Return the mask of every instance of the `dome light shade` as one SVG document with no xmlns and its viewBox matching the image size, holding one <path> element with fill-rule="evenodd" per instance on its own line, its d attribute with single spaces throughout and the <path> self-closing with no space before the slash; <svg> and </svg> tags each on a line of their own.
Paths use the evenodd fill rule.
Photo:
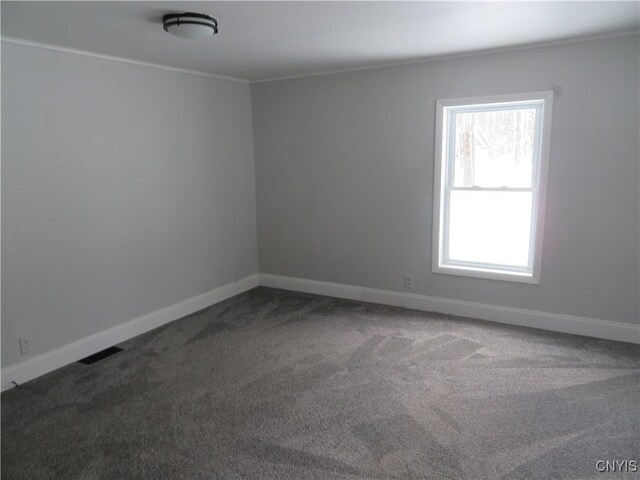
<svg viewBox="0 0 640 480">
<path fill-rule="evenodd" d="M 178 13 L 168 14 L 163 16 L 163 26 L 164 30 L 177 36 L 184 38 L 196 39 L 210 37 L 218 33 L 218 22 L 214 17 L 204 14 L 184 12 L 186 13 Z"/>
</svg>

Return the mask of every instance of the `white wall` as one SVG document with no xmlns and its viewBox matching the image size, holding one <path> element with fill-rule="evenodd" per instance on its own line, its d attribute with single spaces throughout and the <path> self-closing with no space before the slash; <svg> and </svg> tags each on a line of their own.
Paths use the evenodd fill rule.
<svg viewBox="0 0 640 480">
<path fill-rule="evenodd" d="M 622 37 L 380 69 L 253 84 L 252 91 L 258 213 L 260 272 L 390 290 L 401 290 L 404 273 L 415 276 L 414 292 L 433 296 L 635 324 L 639 321 L 638 295 L 640 290 L 639 93 L 639 37 L 635 35 Z M 546 221 L 540 286 L 431 274 L 434 135 L 435 110 L 429 99 L 548 90 L 559 83 L 563 92 L 554 99 Z"/>
<path fill-rule="evenodd" d="M 257 272 L 256 221 L 250 90 L 248 84 L 12 44 L 2 44 L 2 367 L 30 358 L 20 356 L 18 336 L 31 335 L 33 344 L 31 357 Z"/>
</svg>

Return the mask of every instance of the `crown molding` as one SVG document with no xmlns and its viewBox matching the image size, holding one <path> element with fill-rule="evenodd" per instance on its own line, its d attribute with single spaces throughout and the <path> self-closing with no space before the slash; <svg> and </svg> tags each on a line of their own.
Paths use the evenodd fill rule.
<svg viewBox="0 0 640 480">
<path fill-rule="evenodd" d="M 132 59 L 128 58 L 102 54 L 95 52 L 64 47 L 56 45 L 5 36 L 0 36 L 0 41 L 17 45 L 44 49 L 66 53 L 86 56 L 141 66 L 188 74 L 203 76 L 224 80 L 249 84 L 250 80 L 233 77 L 220 75 L 207 72 L 179 68 L 166 65 Z"/>
<path fill-rule="evenodd" d="M 458 59 L 479 56 L 548 47 L 584 42 L 594 40 L 598 40 L 622 37 L 636 35 L 640 34 L 640 30 L 636 29 L 605 34 L 586 36 L 568 39 L 534 43 L 507 47 L 502 47 L 471 52 L 463 52 L 454 54 L 424 57 L 417 59 L 358 67 L 324 71 L 294 75 L 250 80 L 250 84 L 273 82 L 298 79 L 321 76 L 380 69 L 401 66 L 405 66 L 430 63 L 438 61 Z"/>
<path fill-rule="evenodd" d="M 543 42 L 507 47 L 503 47 L 470 52 L 464 52 L 455 54 L 425 57 L 417 59 L 350 68 L 339 69 L 285 76 L 271 77 L 260 79 L 247 79 L 220 75 L 202 71 L 185 69 L 127 58 L 103 54 L 95 52 L 64 47 L 57 45 L 4 36 L 0 36 L 0 41 L 13 44 L 45 49 L 67 53 L 81 55 L 171 71 L 203 76 L 248 84 L 254 84 L 306 78 L 329 75 L 380 69 L 398 66 L 404 66 L 421 64 L 439 61 L 502 53 L 570 44 L 588 41 L 622 37 L 640 34 L 640 30 L 635 29 L 599 35 L 584 36 L 576 38 Z"/>
</svg>

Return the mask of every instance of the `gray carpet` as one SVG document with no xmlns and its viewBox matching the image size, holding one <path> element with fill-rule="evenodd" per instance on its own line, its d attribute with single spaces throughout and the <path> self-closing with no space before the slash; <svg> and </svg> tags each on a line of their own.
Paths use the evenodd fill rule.
<svg viewBox="0 0 640 480">
<path fill-rule="evenodd" d="M 73 364 L 2 394 L 2 478 L 7 479 L 328 479 L 530 479 L 637 478 L 631 474 L 603 475 L 595 469 L 597 459 L 637 460 L 640 449 L 640 346 L 631 345 L 266 288 L 258 288 L 124 343 L 124 351 L 92 365 Z"/>
</svg>

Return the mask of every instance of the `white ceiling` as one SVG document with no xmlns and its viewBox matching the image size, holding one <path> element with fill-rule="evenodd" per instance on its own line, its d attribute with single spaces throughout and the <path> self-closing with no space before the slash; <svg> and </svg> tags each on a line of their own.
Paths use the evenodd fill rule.
<svg viewBox="0 0 640 480">
<path fill-rule="evenodd" d="M 215 74 L 253 80 L 302 75 L 412 61 L 442 56 L 605 35 L 637 30 L 640 25 L 640 3 L 634 1 L 620 2 L 290 2 L 12 2 L 2 1 L 2 37 L 9 37 Z M 175 37 L 163 31 L 161 20 L 163 13 L 183 11 L 205 13 L 216 16 L 221 32 L 212 39 L 191 40 Z"/>
</svg>

